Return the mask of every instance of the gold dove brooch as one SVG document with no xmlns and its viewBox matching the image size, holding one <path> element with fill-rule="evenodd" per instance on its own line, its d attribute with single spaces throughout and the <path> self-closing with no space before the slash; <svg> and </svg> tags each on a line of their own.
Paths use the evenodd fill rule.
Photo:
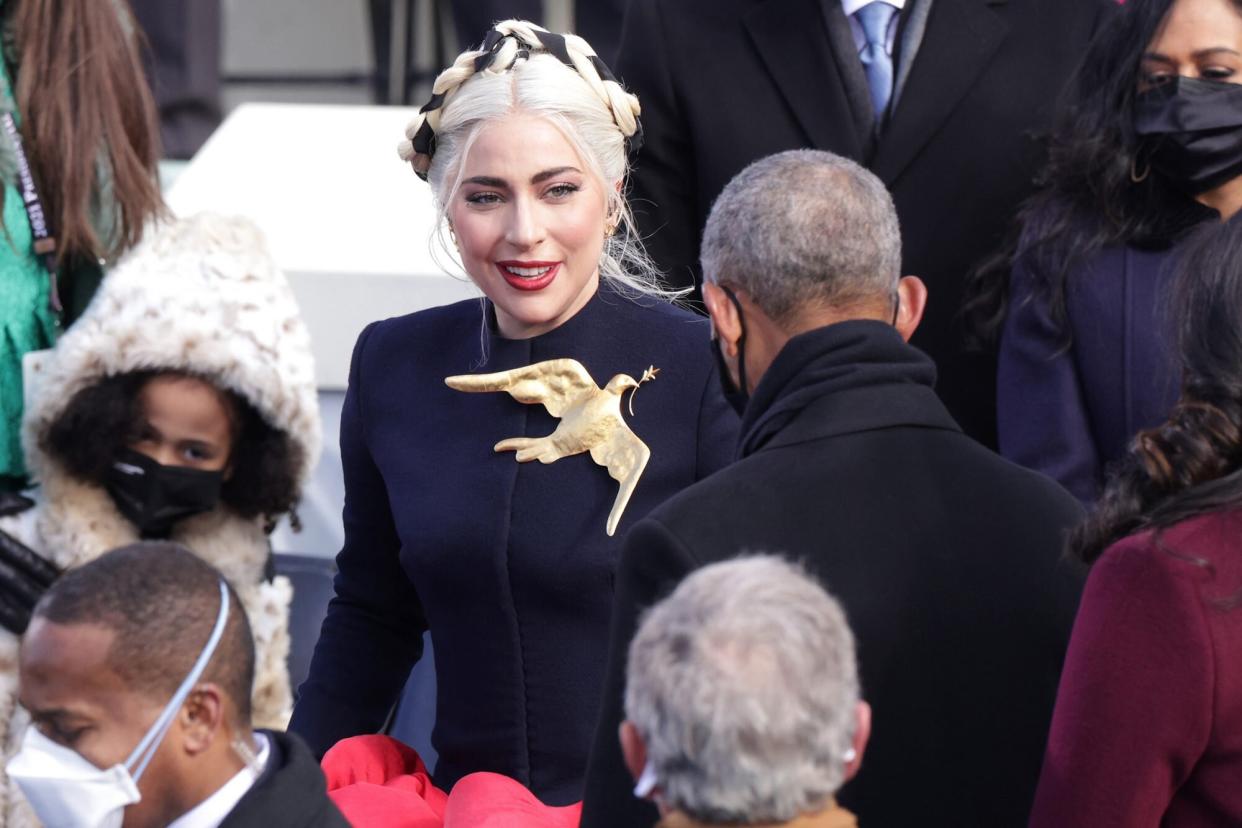
<svg viewBox="0 0 1242 828">
<path fill-rule="evenodd" d="M 506 392 L 517 401 L 526 404 L 541 403 L 552 416 L 561 420 L 551 435 L 536 438 L 514 437 L 502 440 L 493 447 L 495 452 L 514 451 L 517 462 L 537 460 L 545 464 L 588 451 L 593 461 L 607 469 L 610 476 L 619 482 L 619 490 L 606 525 L 607 535 L 612 536 L 650 457 L 650 449 L 626 424 L 621 411 L 621 398 L 627 390 L 636 391 L 640 385 L 656 377 L 658 369 L 650 366 L 637 381 L 627 374 L 616 374 L 601 390 L 581 363 L 573 359 L 554 359 L 498 373 L 450 376 L 444 382 L 451 388 L 465 392 Z M 633 417 L 632 393 L 629 410 Z"/>
</svg>

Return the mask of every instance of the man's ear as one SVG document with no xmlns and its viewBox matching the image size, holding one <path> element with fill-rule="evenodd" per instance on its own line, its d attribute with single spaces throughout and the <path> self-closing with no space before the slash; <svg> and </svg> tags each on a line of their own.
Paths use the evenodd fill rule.
<svg viewBox="0 0 1242 828">
<path fill-rule="evenodd" d="M 646 748 L 645 743 L 634 724 L 627 719 L 621 723 L 618 733 L 625 765 L 636 782 L 641 775 L 646 764 Z"/>
<path fill-rule="evenodd" d="M 742 323 L 735 304 L 728 297 L 722 288 L 714 283 L 704 282 L 702 292 L 704 302 L 717 335 L 723 346 L 725 353 L 730 357 L 737 357 L 737 345 L 742 335 Z"/>
<path fill-rule="evenodd" d="M 860 700 L 856 705 L 855 712 L 855 731 L 852 743 L 852 758 L 845 763 L 844 781 L 848 781 L 856 775 L 860 768 L 871 730 L 872 711 L 868 703 Z"/>
<path fill-rule="evenodd" d="M 898 290 L 899 305 L 895 327 L 905 340 L 909 341 L 921 321 L 926 305 L 928 297 L 928 291 L 923 281 L 916 276 L 906 276 L 899 281 Z"/>
<path fill-rule="evenodd" d="M 223 694 L 219 686 L 213 683 L 203 683 L 196 687 L 188 696 L 180 711 L 178 720 L 182 734 L 182 743 L 185 754 L 196 755 L 207 750 L 223 729 L 225 724 L 225 707 Z"/>
</svg>

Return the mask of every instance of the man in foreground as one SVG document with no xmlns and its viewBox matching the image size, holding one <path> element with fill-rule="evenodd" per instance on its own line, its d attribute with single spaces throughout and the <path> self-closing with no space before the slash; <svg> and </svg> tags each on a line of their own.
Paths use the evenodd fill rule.
<svg viewBox="0 0 1242 828">
<path fill-rule="evenodd" d="M 791 555 L 831 588 L 846 610 L 859 647 L 863 688 L 882 726 L 873 733 L 866 767 L 839 797 L 864 826 L 947 824 L 990 827 L 1025 824 L 1037 779 L 1060 672 L 1082 580 L 1060 556 L 1063 532 L 1081 518 L 1078 502 L 1046 478 L 1005 461 L 962 433 L 932 389 L 936 370 L 927 355 L 908 345 L 928 297 L 920 279 L 900 276 L 900 234 L 892 200 L 876 176 L 850 161 L 822 151 L 795 150 L 757 161 L 731 181 L 712 208 L 703 239 L 704 298 L 714 324 L 724 369 L 744 410 L 737 463 L 681 492 L 630 530 L 619 565 L 608 677 L 586 784 L 583 826 L 650 826 L 656 812 L 632 798 L 615 733 L 620 721 L 625 656 L 639 613 L 699 566 L 743 552 L 770 549 Z"/>
<path fill-rule="evenodd" d="M 624 722 L 619 735 L 627 766 L 639 784 L 636 793 L 654 800 L 662 815 L 661 828 L 725 825 L 813 828 L 856 828 L 855 818 L 832 799 L 838 787 L 858 770 L 870 727 L 870 709 L 860 698 L 853 639 L 839 604 L 800 569 L 775 557 L 757 556 L 708 565 L 686 578 L 673 594 L 648 612 L 629 650 Z"/>
<path fill-rule="evenodd" d="M 19 661 L 20 702 L 32 717 L 20 750 L 5 768 L 43 824 L 65 828 L 109 825 L 130 828 L 247 828 L 335 828 L 348 825 L 328 800 L 322 773 L 307 749 L 291 735 L 250 729 L 250 701 L 254 670 L 253 637 L 237 596 L 217 572 L 183 547 L 165 542 L 147 542 L 119 548 L 61 576 L 37 604 L 21 646 Z"/>
</svg>

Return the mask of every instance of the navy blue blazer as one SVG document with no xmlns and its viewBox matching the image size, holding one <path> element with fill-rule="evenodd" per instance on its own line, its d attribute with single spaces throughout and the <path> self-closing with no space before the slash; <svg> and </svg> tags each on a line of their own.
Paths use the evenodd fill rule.
<svg viewBox="0 0 1242 828">
<path fill-rule="evenodd" d="M 1011 460 L 1052 477 L 1087 505 L 1095 501 L 1101 491 L 1108 465 L 1123 455 L 1135 433 L 1164 421 L 1178 397 L 1180 383 L 1169 297 L 1182 244 L 1154 250 L 1123 246 L 1106 247 L 1068 274 L 1066 300 L 1068 329 L 1052 321 L 1040 278 L 1027 257 L 1019 255 L 1011 277 L 1011 302 L 1000 345 L 998 375 L 998 429 L 1001 453 Z"/>
<path fill-rule="evenodd" d="M 582 310 L 556 330 L 528 340 L 507 340 L 495 334 L 489 305 L 468 301 L 371 324 L 356 345 L 340 428 L 345 483 L 344 542 L 332 601 L 290 726 L 321 754 L 340 738 L 380 730 L 421 650 L 422 632 L 431 630 L 437 679 L 437 715 L 432 741 L 440 757 L 433 779 L 446 791 L 467 772 L 494 771 L 516 778 L 549 804 L 577 802 L 599 706 L 611 614 L 614 572 L 624 531 L 667 498 L 731 461 L 738 421 L 721 394 L 705 320 L 663 302 L 627 299 L 604 286 Z M 601 386 L 619 372 L 638 378 L 651 364 L 661 373 L 637 392 L 630 426 L 652 453 L 614 538 L 604 531 L 619 485 L 585 453 L 549 464 L 516 462 L 511 452 L 497 454 L 492 447 L 505 437 L 549 435 L 559 423 L 541 406 L 521 404 L 505 393 L 463 393 L 446 387 L 448 375 L 502 371 L 564 356 L 579 360 Z"/>
</svg>

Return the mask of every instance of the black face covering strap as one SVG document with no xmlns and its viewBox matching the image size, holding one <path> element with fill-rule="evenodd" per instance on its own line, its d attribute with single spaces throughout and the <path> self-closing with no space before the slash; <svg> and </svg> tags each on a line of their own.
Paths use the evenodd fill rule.
<svg viewBox="0 0 1242 828">
<path fill-rule="evenodd" d="M 746 366 L 744 356 L 744 350 L 746 338 L 746 329 L 745 318 L 741 304 L 733 290 L 721 284 L 721 289 L 734 305 L 739 320 L 740 334 L 737 342 L 738 352 L 738 377 L 739 392 L 745 395 L 749 394 L 746 375 Z"/>
<path fill-rule="evenodd" d="M 718 285 L 733 304 L 737 312 L 741 331 L 737 342 L 738 352 L 737 360 L 738 364 L 739 383 L 735 385 L 729 374 L 728 367 L 718 341 L 714 336 L 709 343 L 717 367 L 723 395 L 732 408 L 741 416 L 749 400 L 749 393 L 746 382 L 745 353 L 746 325 L 741 305 L 733 290 L 723 285 Z"/>
<path fill-rule="evenodd" d="M 1173 184 L 1194 196 L 1210 191 L 1242 174 L 1242 84 L 1179 76 L 1140 94 L 1136 100 L 1134 125 L 1136 133 L 1143 137 L 1142 150 L 1149 155 L 1152 167 Z"/>
</svg>

